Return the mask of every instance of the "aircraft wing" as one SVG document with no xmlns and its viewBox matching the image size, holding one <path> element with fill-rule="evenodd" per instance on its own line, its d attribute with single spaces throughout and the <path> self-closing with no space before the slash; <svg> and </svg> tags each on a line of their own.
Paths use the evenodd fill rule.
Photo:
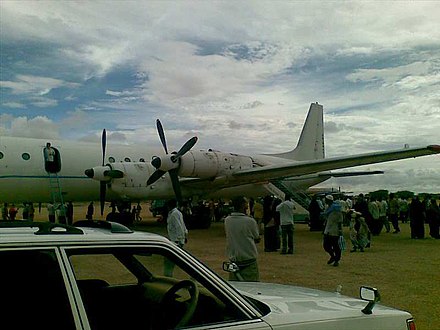
<svg viewBox="0 0 440 330">
<path fill-rule="evenodd" d="M 325 171 L 351 167 L 377 163 L 422 156 L 440 153 L 440 145 L 430 145 L 426 147 L 399 149 L 399 150 L 376 152 L 349 156 L 328 158 L 318 160 L 302 161 L 272 165 L 254 168 L 237 172 L 233 174 L 233 181 L 238 180 L 239 184 L 248 183 L 256 183 L 275 179 L 279 179 Z"/>
<path fill-rule="evenodd" d="M 345 177 L 360 176 L 369 175 L 384 174 L 384 171 L 351 171 L 349 172 L 330 172 L 318 173 L 318 177 Z"/>
<path fill-rule="evenodd" d="M 330 171 L 320 172 L 312 174 L 306 175 L 295 176 L 287 178 L 284 179 L 285 182 L 291 182 L 305 179 L 314 178 L 319 178 L 325 180 L 326 180 L 333 177 L 347 177 L 360 176 L 371 175 L 384 174 L 384 171 L 378 170 L 374 170 L 376 171 L 352 171 L 338 172 Z"/>
</svg>

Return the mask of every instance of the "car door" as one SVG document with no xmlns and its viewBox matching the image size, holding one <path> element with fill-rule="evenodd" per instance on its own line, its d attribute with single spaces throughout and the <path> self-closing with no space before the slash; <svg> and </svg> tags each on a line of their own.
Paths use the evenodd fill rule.
<svg viewBox="0 0 440 330">
<path fill-rule="evenodd" d="M 1 301 L 0 316 L 3 325 L 16 329 L 64 329 L 69 330 L 82 328 L 79 319 L 77 310 L 72 298 L 71 292 L 65 274 L 60 265 L 59 254 L 55 248 L 16 248 L 0 249 L 0 283 Z"/>
<path fill-rule="evenodd" d="M 132 245 L 96 245 L 88 247 L 65 247 L 62 252 L 69 269 L 68 273 L 72 278 L 75 294 L 79 296 L 82 303 L 80 307 L 88 321 L 91 329 L 147 329 L 182 328 L 191 327 L 191 329 L 271 329 L 254 311 L 252 307 L 242 298 L 237 298 L 238 293 L 211 271 L 177 247 L 160 244 L 136 244 Z M 188 284 L 197 290 L 197 298 L 193 297 L 194 292 L 187 288 Z M 174 292 L 173 290 L 184 283 L 183 287 Z"/>
</svg>

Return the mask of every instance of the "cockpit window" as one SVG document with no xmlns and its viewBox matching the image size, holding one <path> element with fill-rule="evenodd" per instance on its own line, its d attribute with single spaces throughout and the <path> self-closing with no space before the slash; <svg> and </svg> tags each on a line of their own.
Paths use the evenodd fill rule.
<svg viewBox="0 0 440 330">
<path fill-rule="evenodd" d="M 29 160 L 30 158 L 30 154 L 28 153 L 23 153 L 22 155 L 22 159 L 25 160 Z"/>
</svg>

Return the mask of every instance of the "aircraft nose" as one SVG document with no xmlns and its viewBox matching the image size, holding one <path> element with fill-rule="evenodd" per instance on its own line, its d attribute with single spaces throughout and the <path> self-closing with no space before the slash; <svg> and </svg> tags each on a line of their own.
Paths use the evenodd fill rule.
<svg viewBox="0 0 440 330">
<path fill-rule="evenodd" d="M 93 178 L 94 176 L 94 170 L 92 169 L 86 169 L 84 173 L 86 173 L 84 174 L 90 178 Z"/>
</svg>

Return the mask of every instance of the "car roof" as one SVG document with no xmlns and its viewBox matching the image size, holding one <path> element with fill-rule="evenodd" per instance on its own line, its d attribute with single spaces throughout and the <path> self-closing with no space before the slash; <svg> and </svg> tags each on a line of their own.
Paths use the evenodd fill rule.
<svg viewBox="0 0 440 330">
<path fill-rule="evenodd" d="M 70 242 L 94 242 L 98 241 L 105 242 L 127 241 L 160 242 L 165 242 L 170 243 L 168 239 L 160 235 L 151 233 L 134 231 L 118 223 L 106 221 L 86 220 L 78 221 L 73 225 L 45 222 L 32 222 L 15 220 L 17 221 L 0 221 L 0 246 L 13 245 L 24 243 L 50 242 L 55 245 Z"/>
</svg>

